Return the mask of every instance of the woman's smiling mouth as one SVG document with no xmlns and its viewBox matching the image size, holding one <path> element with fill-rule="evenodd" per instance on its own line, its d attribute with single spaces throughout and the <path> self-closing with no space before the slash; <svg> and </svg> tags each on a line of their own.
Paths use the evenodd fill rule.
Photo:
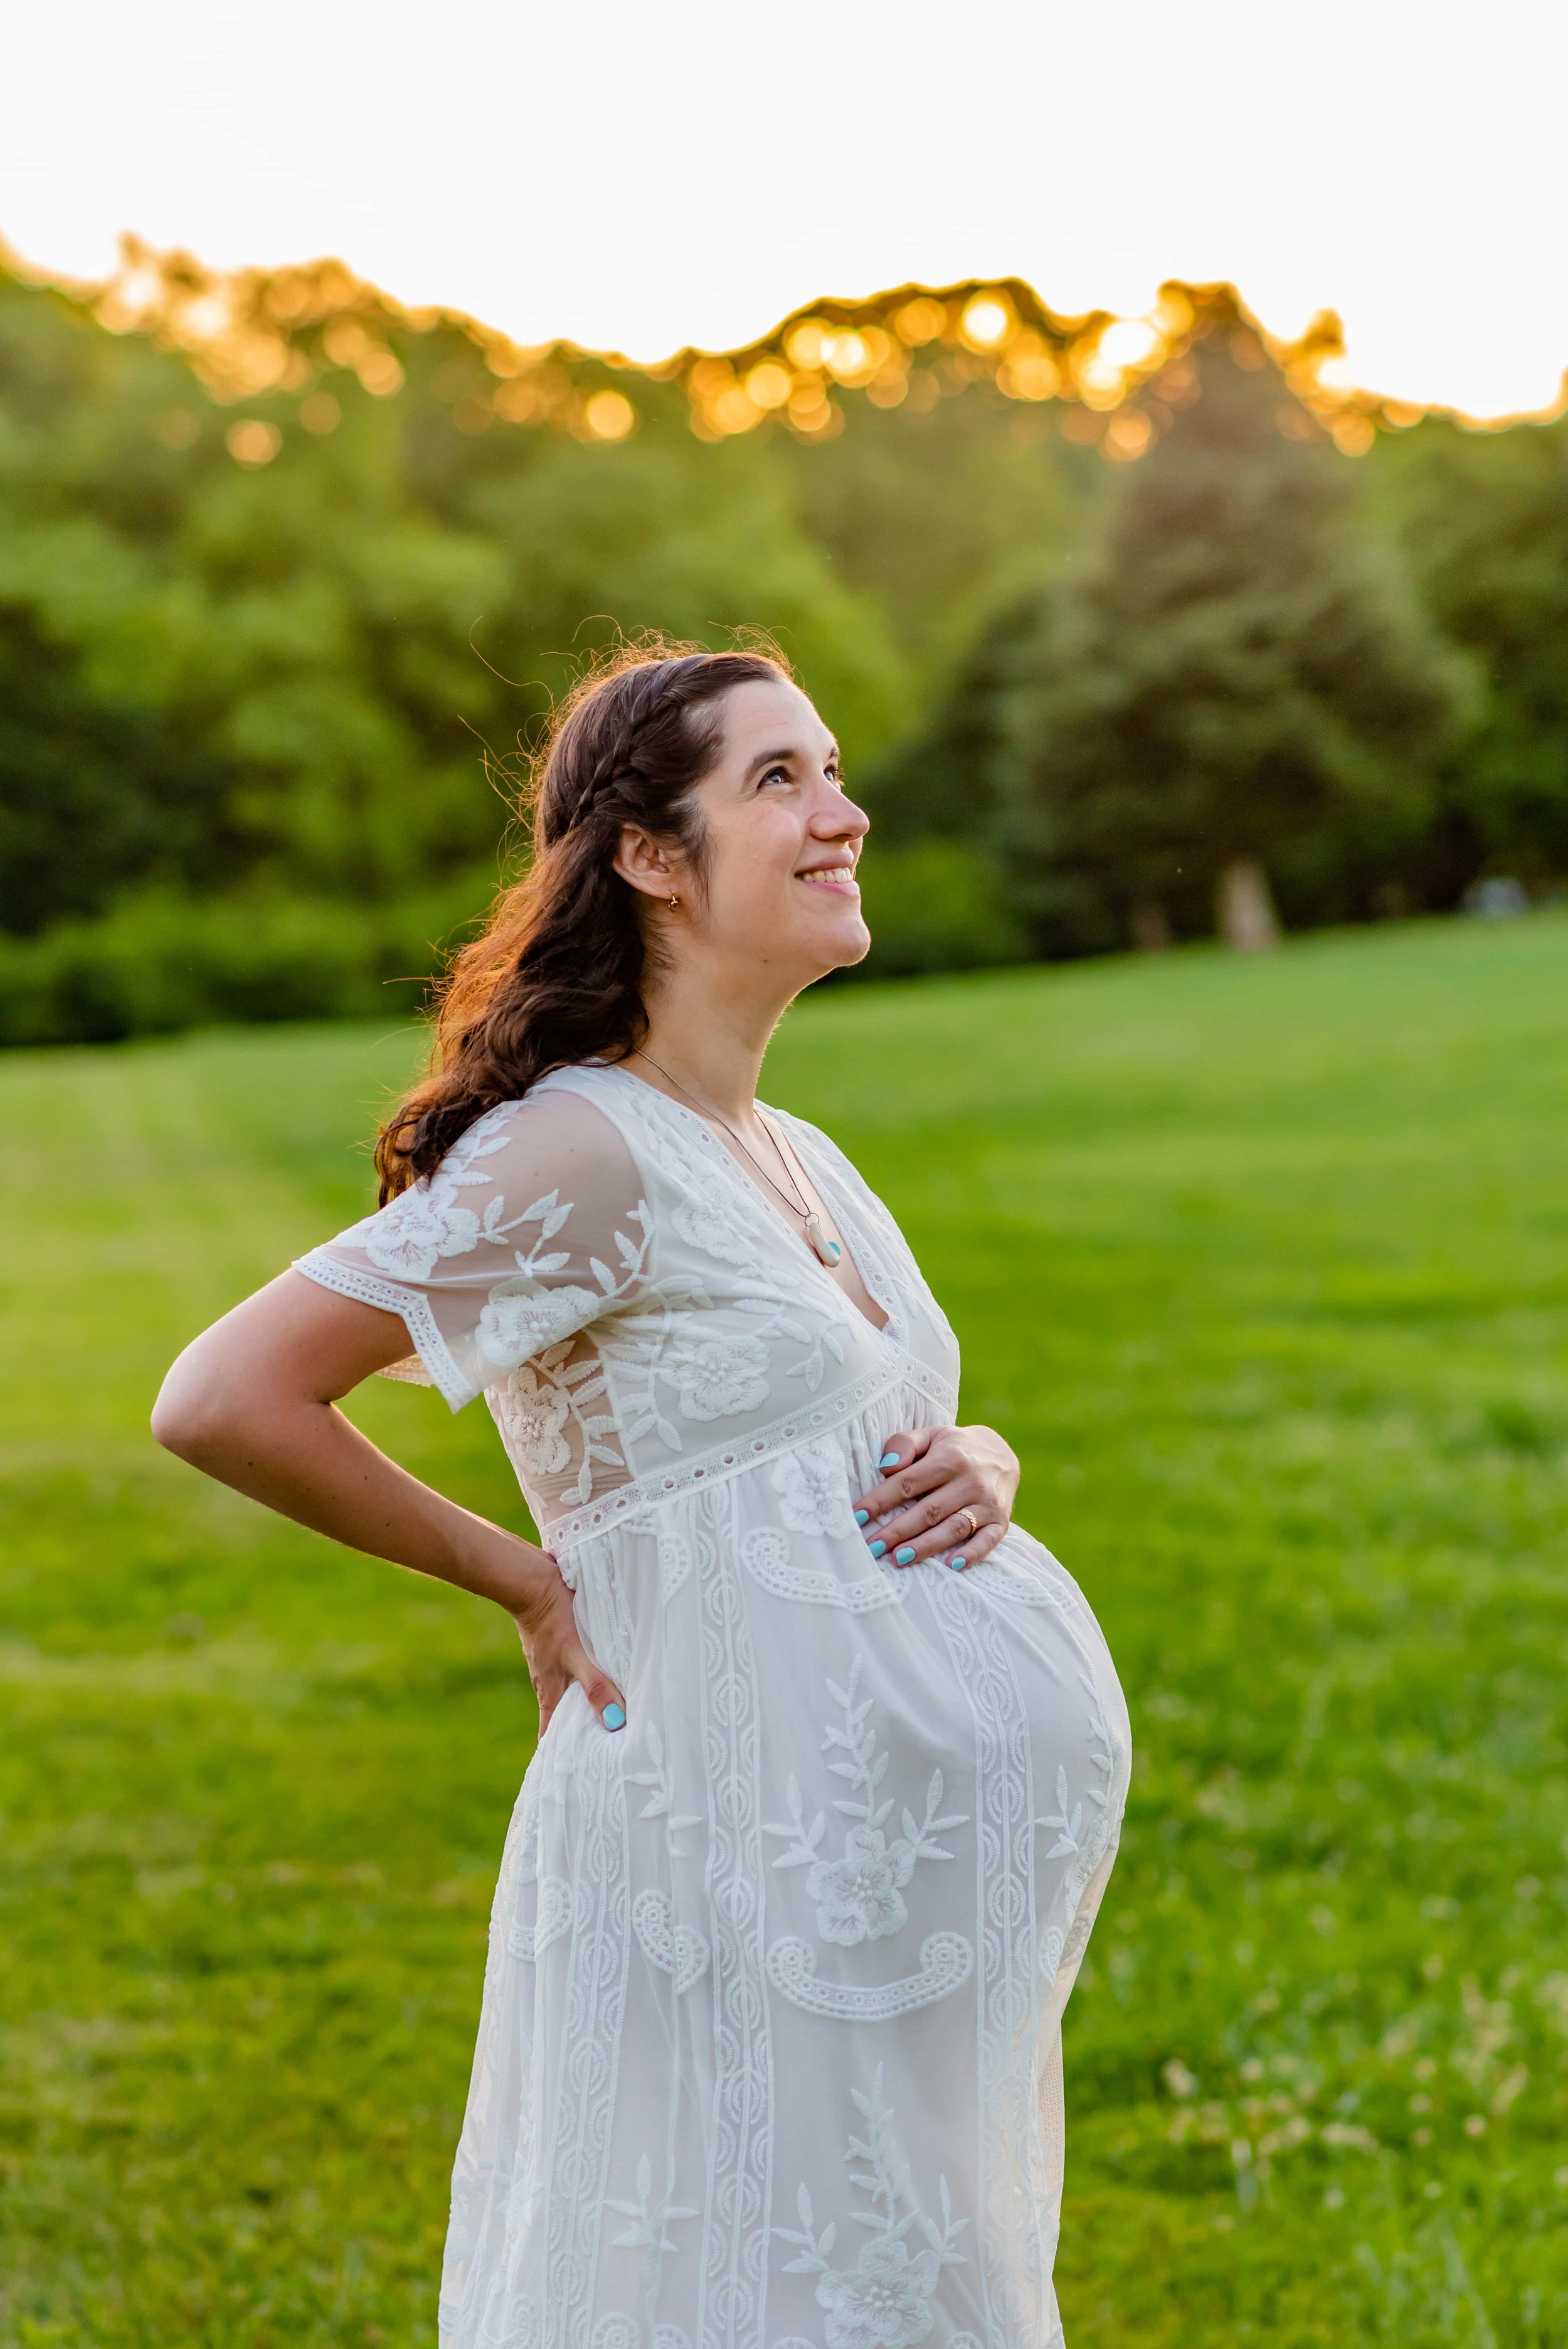
<svg viewBox="0 0 1568 2349">
<path fill-rule="evenodd" d="M 824 887 L 845 895 L 859 894 L 853 864 L 847 862 L 798 871 L 795 877 L 819 887 Z"/>
</svg>

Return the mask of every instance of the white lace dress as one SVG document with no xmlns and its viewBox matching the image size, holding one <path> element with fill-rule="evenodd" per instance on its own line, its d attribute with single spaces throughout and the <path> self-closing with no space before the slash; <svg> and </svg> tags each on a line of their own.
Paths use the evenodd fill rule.
<svg viewBox="0 0 1568 2349">
<path fill-rule="evenodd" d="M 1104 1640 L 1078 1588 L 1040 1544 L 1018 1527 L 970 1571 L 874 1562 L 851 1512 L 894 1431 L 953 1422 L 959 1364 L 954 1337 L 891 1216 L 824 1135 L 778 1112 L 887 1321 L 874 1330 L 700 1119 L 623 1070 L 595 1064 L 558 1072 L 472 1126 L 433 1177 L 300 1262 L 316 1281 L 402 1315 L 418 1356 L 394 1372 L 432 1381 L 455 1409 L 484 1392 L 542 1532 L 573 1590 L 583 1640 L 626 1694 L 627 1727 L 610 1733 L 570 1689 L 527 1770 L 500 1869 L 472 2084 L 458 2157 L 438 2319 L 441 2349 L 1047 2349 L 1060 2335 L 1051 2278 L 1062 2175 L 1059 2022 L 1114 1854 L 1130 1761 L 1128 1716 Z"/>
</svg>

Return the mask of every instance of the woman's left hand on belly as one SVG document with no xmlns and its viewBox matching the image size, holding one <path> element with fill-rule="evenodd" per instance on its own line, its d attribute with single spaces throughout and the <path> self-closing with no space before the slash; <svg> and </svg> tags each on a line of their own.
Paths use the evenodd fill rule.
<svg viewBox="0 0 1568 2349">
<path fill-rule="evenodd" d="M 1015 1453 L 995 1431 L 984 1426 L 922 1430 L 892 1435 L 883 1449 L 882 1479 L 856 1501 L 856 1512 L 874 1557 L 888 1555 L 901 1567 L 939 1557 L 954 1567 L 975 1565 L 989 1554 L 1008 1528 L 1021 1468 Z"/>
</svg>

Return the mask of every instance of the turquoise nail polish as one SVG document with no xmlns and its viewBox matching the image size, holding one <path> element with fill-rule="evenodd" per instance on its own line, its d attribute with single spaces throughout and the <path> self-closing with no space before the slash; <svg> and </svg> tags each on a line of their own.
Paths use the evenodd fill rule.
<svg viewBox="0 0 1568 2349">
<path fill-rule="evenodd" d="M 613 1701 L 604 1710 L 601 1717 L 603 1727 L 614 1732 L 621 1729 L 625 1725 L 626 1715 L 622 1706 Z"/>
<path fill-rule="evenodd" d="M 858 1526 L 863 1526 L 869 1520 L 870 1512 L 863 1509 L 857 1509 L 854 1513 L 855 1521 Z"/>
<path fill-rule="evenodd" d="M 895 1562 L 902 1566 L 907 1566 L 914 1562 L 915 1553 L 913 1547 L 906 1545 L 899 1548 L 895 1553 Z"/>
<path fill-rule="evenodd" d="M 881 1468 L 885 1469 L 898 1466 L 900 1463 L 900 1454 L 890 1451 L 881 1457 L 878 1464 Z"/>
<path fill-rule="evenodd" d="M 871 1542 L 869 1546 L 871 1556 L 874 1558 L 880 1558 L 883 1554 L 886 1547 L 884 1542 L 879 1538 Z"/>
<path fill-rule="evenodd" d="M 963 1571 L 966 1566 L 966 1560 L 963 1555 L 956 1555 L 949 1559 L 948 1563 L 953 1571 Z"/>
</svg>

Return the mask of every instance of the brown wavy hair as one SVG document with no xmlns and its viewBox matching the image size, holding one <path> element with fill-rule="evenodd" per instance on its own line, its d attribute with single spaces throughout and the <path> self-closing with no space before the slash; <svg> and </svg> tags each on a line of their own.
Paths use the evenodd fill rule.
<svg viewBox="0 0 1568 2349">
<path fill-rule="evenodd" d="M 621 1060 L 647 1032 L 643 985 L 654 947 L 637 894 L 613 869 L 623 826 L 633 824 L 681 851 L 701 888 L 705 841 L 693 793 L 720 752 L 723 698 L 738 684 L 789 678 L 789 665 L 773 648 L 713 652 L 691 646 L 645 642 L 621 648 L 593 667 L 557 709 L 529 774 L 521 812 L 531 826 L 532 854 L 527 875 L 499 896 L 481 934 L 459 952 L 439 990 L 428 1070 L 382 1128 L 375 1154 L 383 1203 L 435 1169 L 465 1130 L 490 1107 L 521 1096 L 548 1071 L 594 1058 Z"/>
</svg>

